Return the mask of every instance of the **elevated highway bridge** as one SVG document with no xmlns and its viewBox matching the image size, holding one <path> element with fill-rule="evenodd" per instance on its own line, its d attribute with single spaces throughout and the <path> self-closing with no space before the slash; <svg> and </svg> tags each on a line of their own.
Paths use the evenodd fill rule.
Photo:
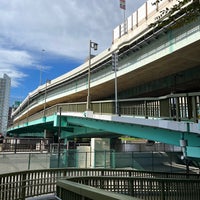
<svg viewBox="0 0 200 200">
<path fill-rule="evenodd" d="M 188 21 L 188 17 L 184 10 L 193 6 L 199 6 L 199 2 L 194 0 L 188 1 L 183 4 L 180 10 L 173 13 L 173 20 L 167 15 L 162 19 L 163 23 L 153 26 L 156 22 L 155 18 L 160 16 L 160 11 L 173 8 L 177 1 L 167 0 L 163 0 L 154 7 L 152 1 L 148 1 L 124 22 L 113 30 L 113 41 L 110 47 L 98 55 L 91 59 L 91 66 L 88 61 L 71 71 L 38 87 L 37 89 L 30 93 L 17 109 L 13 113 L 13 126 L 9 128 L 8 133 L 12 135 L 27 136 L 39 136 L 60 134 L 62 138 L 67 139 L 77 137 L 118 137 L 122 135 L 137 137 L 175 145 L 182 146 L 184 156 L 200 158 L 200 130 L 199 126 L 200 104 L 200 19 L 197 15 L 195 20 Z M 112 69 L 112 53 L 117 53 L 119 58 L 118 65 L 118 71 L 115 73 Z M 90 67 L 90 110 L 86 109 L 88 90 L 88 73 Z M 117 80 L 117 100 L 115 85 Z"/>
</svg>

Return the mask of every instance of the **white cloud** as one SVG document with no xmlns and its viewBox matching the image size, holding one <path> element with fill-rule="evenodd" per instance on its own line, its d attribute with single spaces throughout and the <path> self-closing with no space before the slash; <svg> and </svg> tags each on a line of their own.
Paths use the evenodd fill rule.
<svg viewBox="0 0 200 200">
<path fill-rule="evenodd" d="M 48 53 L 81 59 L 83 60 L 87 57 L 89 40 L 91 39 L 99 44 L 99 52 L 110 46 L 112 41 L 112 30 L 123 21 L 123 10 L 120 10 L 119 5 L 119 0 L 47 0 L 0 0 L 0 31 L 0 73 L 7 72 L 14 79 L 13 86 L 19 86 L 19 79 L 22 79 L 28 75 L 23 72 L 23 68 L 35 65 L 39 66 L 39 58 L 36 59 L 31 52 L 41 52 L 42 48 L 49 52 Z M 144 0 L 127 0 L 127 11 L 126 15 L 128 16 L 140 5 L 146 1 Z"/>
<path fill-rule="evenodd" d="M 12 50 L 4 49 L 0 49 L 0 74 L 4 74 L 5 73 L 11 77 L 12 79 L 12 86 L 14 87 L 18 87 L 19 85 L 19 81 L 25 77 L 28 76 L 21 70 L 19 69 L 26 68 L 32 66 L 33 62 L 32 58 L 31 57 L 27 52 L 23 51 Z"/>
<path fill-rule="evenodd" d="M 36 61 L 35 60 L 28 52 L 24 51 L 16 50 L 0 49 L 0 74 L 4 74 L 4 73 L 10 76 L 12 80 L 12 87 L 16 87 L 20 86 L 20 81 L 24 78 L 28 76 L 28 74 L 24 73 L 22 69 L 33 68 L 40 70 L 45 71 L 50 69 L 50 66 L 45 66 L 37 65 Z"/>
<path fill-rule="evenodd" d="M 32 59 L 30 55 L 26 52 L 24 51 L 10 50 L 4 49 L 0 49 L 0 54 L 1 58 L 0 62 L 2 62 L 2 63 L 10 65 L 15 64 L 20 66 L 23 67 L 26 65 L 28 65 L 28 66 L 32 64 Z"/>
</svg>

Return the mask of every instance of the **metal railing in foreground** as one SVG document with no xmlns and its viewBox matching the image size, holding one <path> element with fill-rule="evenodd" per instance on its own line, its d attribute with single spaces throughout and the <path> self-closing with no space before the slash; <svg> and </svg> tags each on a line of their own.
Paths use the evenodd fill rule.
<svg viewBox="0 0 200 200">
<path fill-rule="evenodd" d="M 32 170 L 24 171 L 14 173 L 4 174 L 0 174 L 0 200 L 23 200 L 28 197 L 38 196 L 43 194 L 54 193 L 56 192 L 56 184 L 58 179 L 62 179 L 72 177 L 88 177 L 86 176 L 94 177 L 94 179 L 99 179 L 105 176 L 116 178 L 117 181 L 120 177 L 125 177 L 125 181 L 129 177 L 140 177 L 146 179 L 157 178 L 164 179 L 168 178 L 170 180 L 177 179 L 180 183 L 182 179 L 188 178 L 191 182 L 195 184 L 196 189 L 200 188 L 200 176 L 196 174 L 192 174 L 188 175 L 189 174 L 173 173 L 165 173 L 141 171 L 130 170 L 122 169 L 87 169 L 68 168 L 56 169 Z"/>
<path fill-rule="evenodd" d="M 105 199 L 108 200 L 140 200 L 137 198 L 133 197 L 117 193 L 115 193 L 101 189 L 97 188 L 92 188 L 89 186 L 77 183 L 71 181 L 63 180 L 59 180 L 57 183 L 57 196 L 62 199 L 79 200 L 85 199 L 90 200 L 90 199 L 101 200 Z"/>
<path fill-rule="evenodd" d="M 140 199 L 151 200 L 169 200 L 173 199 L 180 200 L 200 200 L 200 180 L 194 179 L 175 179 L 169 178 L 165 179 L 161 178 L 157 178 L 125 177 L 90 177 L 77 177 L 69 178 L 67 183 L 61 180 L 57 184 L 57 193 L 58 197 L 62 198 L 66 196 L 73 200 L 81 199 L 86 197 L 92 199 L 92 193 L 94 189 L 91 186 L 95 188 L 102 189 L 107 191 L 130 196 L 131 197 L 135 197 Z M 86 185 L 91 187 L 84 188 L 82 193 L 82 185 Z M 77 185 L 70 184 L 70 181 L 76 182 Z M 80 185 L 81 190 L 76 190 Z M 128 199 L 125 197 L 121 197 L 121 199 Z"/>
</svg>

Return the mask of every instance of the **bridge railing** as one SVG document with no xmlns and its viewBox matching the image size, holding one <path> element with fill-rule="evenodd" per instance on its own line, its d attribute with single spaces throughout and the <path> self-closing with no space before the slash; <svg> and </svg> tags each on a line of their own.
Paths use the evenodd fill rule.
<svg viewBox="0 0 200 200">
<path fill-rule="evenodd" d="M 118 100 L 119 113 L 117 113 L 121 115 L 125 115 L 138 116 L 148 118 L 156 118 L 173 120 L 180 121 L 188 121 L 197 122 L 200 117 L 200 92 L 195 93 L 171 94 L 170 95 L 159 97 L 144 98 L 122 99 Z M 13 127 L 17 126 L 19 127 L 25 124 L 35 120 L 50 116 L 54 114 L 59 114 L 59 108 L 62 108 L 62 112 L 84 112 L 86 109 L 86 102 L 78 102 L 76 103 L 68 103 L 58 104 L 49 108 L 45 109 L 45 117 L 44 114 L 44 110 L 36 113 L 22 120 L 14 124 Z M 95 113 L 104 114 L 115 114 L 115 100 L 108 100 L 106 101 L 95 101 L 91 102 L 91 108 Z"/>
<path fill-rule="evenodd" d="M 108 191 L 98 188 L 92 187 L 87 185 L 81 184 L 67 180 L 59 180 L 57 183 L 57 196 L 58 196 L 62 199 L 78 200 L 87 199 L 94 199 L 94 196 L 96 200 L 97 199 L 102 200 L 100 199 L 113 200 L 127 200 L 125 199 L 132 200 L 139 200 L 138 198 L 132 197 L 122 194 L 112 192 Z"/>
<path fill-rule="evenodd" d="M 154 200 L 166 200 L 170 199 L 191 200 L 199 200 L 200 196 L 200 181 L 195 179 L 191 180 L 185 179 L 166 179 L 160 178 L 126 177 L 92 177 L 86 176 L 88 177 L 75 177 L 67 179 L 73 181 L 82 185 L 82 184 L 94 187 L 95 188 L 103 189 L 107 191 L 114 192 L 126 195 L 143 199 Z M 58 189 L 58 196 L 62 198 L 62 193 L 59 193 Z M 69 192 L 66 187 L 65 193 Z"/>
<path fill-rule="evenodd" d="M 143 116 L 146 118 L 161 118 L 175 120 L 179 121 L 186 120 L 197 122 L 198 118 L 199 118 L 198 113 L 200 109 L 200 93 L 185 93 L 183 94 L 171 94 L 166 96 L 154 98 L 145 98 L 131 99 L 123 100 L 119 101 L 120 113 L 120 114 L 124 115 Z"/>
<path fill-rule="evenodd" d="M 193 188 L 200 190 L 199 185 L 200 181 L 200 176 L 196 174 L 192 174 L 188 175 L 189 174 L 175 173 L 163 173 L 156 172 L 140 171 L 121 169 L 86 169 L 82 168 L 78 169 L 72 168 L 64 168 L 60 169 L 53 169 L 35 170 L 31 170 L 12 173 L 4 174 L 0 174 L 0 200 L 6 200 L 10 199 L 15 200 L 23 200 L 28 197 L 36 196 L 44 194 L 52 193 L 56 193 L 56 184 L 59 179 L 65 179 L 71 177 L 84 177 L 85 181 L 90 179 L 85 177 L 89 176 L 90 177 L 94 177 L 94 180 L 99 179 L 103 177 L 109 176 L 108 182 L 111 181 L 111 177 L 113 177 L 112 181 L 117 180 L 120 184 L 119 180 L 130 180 L 126 177 L 143 177 L 145 181 L 145 179 L 158 178 L 162 178 L 171 180 L 175 179 L 179 179 L 179 183 L 184 179 L 188 178 L 188 182 L 193 183 Z M 152 188 L 154 183 L 152 181 Z M 145 186 L 147 182 L 143 185 Z M 137 187 L 137 184 L 134 186 Z"/>
</svg>

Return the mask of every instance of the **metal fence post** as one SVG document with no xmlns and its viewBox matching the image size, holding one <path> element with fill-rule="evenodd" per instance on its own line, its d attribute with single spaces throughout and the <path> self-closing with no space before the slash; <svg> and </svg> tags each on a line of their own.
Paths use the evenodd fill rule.
<svg viewBox="0 0 200 200">
<path fill-rule="evenodd" d="M 85 168 L 87 168 L 87 152 L 85 152 Z"/>
<path fill-rule="evenodd" d="M 20 199 L 22 200 L 25 200 L 26 194 L 26 173 L 24 173 L 22 174 L 21 185 L 21 194 L 20 197 L 21 195 Z"/>
<path fill-rule="evenodd" d="M 29 153 L 28 162 L 28 170 L 30 170 L 30 165 L 31 157 L 31 153 Z"/>
<path fill-rule="evenodd" d="M 104 150 L 104 168 L 106 168 L 106 150 Z"/>
<path fill-rule="evenodd" d="M 15 138 L 14 153 L 16 154 L 17 150 L 17 138 Z"/>
<path fill-rule="evenodd" d="M 132 196 L 134 195 L 133 184 L 133 179 L 130 179 L 128 183 L 129 184 L 128 188 L 128 192 L 129 194 L 127 195 Z"/>
<path fill-rule="evenodd" d="M 161 180 L 161 200 L 165 200 L 165 184 L 163 180 Z"/>
<path fill-rule="evenodd" d="M 112 153 L 111 160 L 112 158 L 112 161 L 111 164 L 112 162 L 111 167 L 114 168 L 115 168 L 115 153 L 116 153 L 113 149 L 111 153 Z"/>
</svg>

